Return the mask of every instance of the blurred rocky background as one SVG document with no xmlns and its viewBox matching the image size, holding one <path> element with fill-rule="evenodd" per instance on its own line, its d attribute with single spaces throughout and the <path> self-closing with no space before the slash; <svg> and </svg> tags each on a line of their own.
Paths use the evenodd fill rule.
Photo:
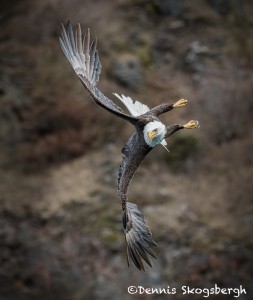
<svg viewBox="0 0 253 300">
<path fill-rule="evenodd" d="M 252 115 L 253 111 L 253 5 L 251 0 L 114 0 L 110 1 L 88 0 L 22 0 L 0 2 L 0 63 L 0 263 L 0 300 L 59 299 L 64 300 L 105 299 L 202 299 L 198 295 L 184 296 L 179 292 L 175 295 L 129 295 L 126 288 L 131 285 L 150 287 L 176 287 L 179 291 L 183 285 L 205 288 L 215 286 L 234 288 L 242 285 L 248 292 L 239 299 L 252 299 L 253 295 L 253 205 L 252 201 L 253 149 Z M 117 102 L 112 92 L 123 93 L 152 107 L 162 102 L 185 98 L 190 101 L 186 107 L 166 114 L 161 118 L 166 124 L 186 122 L 191 119 L 198 119 L 202 127 L 198 130 L 179 132 L 168 140 L 169 153 L 159 146 L 145 159 L 138 171 L 130 189 L 129 199 L 136 203 L 144 213 L 158 244 L 157 253 L 159 259 L 154 262 L 154 268 L 141 273 L 133 268 L 127 269 L 125 244 L 121 222 L 121 206 L 116 193 L 117 172 L 121 159 L 121 148 L 133 131 L 132 127 L 92 103 L 59 48 L 60 22 L 80 22 L 84 29 L 90 27 L 93 36 L 98 37 L 98 47 L 103 68 L 98 88 Z M 233 299 L 231 295 L 218 295 L 209 299 Z"/>
</svg>

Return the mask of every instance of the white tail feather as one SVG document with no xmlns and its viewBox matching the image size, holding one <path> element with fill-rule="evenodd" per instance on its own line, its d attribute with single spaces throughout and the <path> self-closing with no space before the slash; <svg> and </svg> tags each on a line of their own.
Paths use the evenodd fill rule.
<svg viewBox="0 0 253 300">
<path fill-rule="evenodd" d="M 132 97 L 124 96 L 122 93 L 122 96 L 120 96 L 116 93 L 113 93 L 126 107 L 132 116 L 139 116 L 146 113 L 146 112 L 150 111 L 150 108 L 146 105 L 138 101 L 134 101 L 130 98 Z"/>
<path fill-rule="evenodd" d="M 161 144 L 165 149 L 168 153 L 170 152 L 168 148 L 162 143 Z"/>
</svg>

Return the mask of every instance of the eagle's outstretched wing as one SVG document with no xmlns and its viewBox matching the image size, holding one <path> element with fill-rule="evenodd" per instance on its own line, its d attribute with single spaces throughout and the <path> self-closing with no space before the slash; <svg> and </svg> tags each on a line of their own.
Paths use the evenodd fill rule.
<svg viewBox="0 0 253 300">
<path fill-rule="evenodd" d="M 71 24 L 69 21 L 66 27 L 62 24 L 62 34 L 60 38 L 60 44 L 63 52 L 76 73 L 80 79 L 84 86 L 90 93 L 94 102 L 115 115 L 130 122 L 131 124 L 135 125 L 138 119 L 136 117 L 128 115 L 119 107 L 115 103 L 100 92 L 96 87 L 96 85 L 99 80 L 99 76 L 101 72 L 101 64 L 99 58 L 98 52 L 96 48 L 97 43 L 96 39 L 90 44 L 90 33 L 89 28 L 84 36 L 82 36 L 81 28 L 79 22 L 74 35 L 73 29 Z"/>
<path fill-rule="evenodd" d="M 145 222 L 143 213 L 138 208 L 135 204 L 128 202 L 127 191 L 130 183 L 137 169 L 141 162 L 150 151 L 152 149 L 146 145 L 140 136 L 136 131 L 132 136 L 122 150 L 123 160 L 119 170 L 118 187 L 118 193 L 122 203 L 122 215 L 123 225 L 127 246 L 127 250 L 128 266 L 130 258 L 139 270 L 145 270 L 142 259 L 149 265 L 152 267 L 149 255 L 156 259 L 156 257 L 150 246 L 157 246 L 156 242 L 153 239 L 150 231 Z"/>
</svg>

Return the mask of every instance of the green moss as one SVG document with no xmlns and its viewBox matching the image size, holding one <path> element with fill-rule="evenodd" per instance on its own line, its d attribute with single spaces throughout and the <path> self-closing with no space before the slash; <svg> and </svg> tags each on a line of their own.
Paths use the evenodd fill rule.
<svg viewBox="0 0 253 300">
<path fill-rule="evenodd" d="M 157 8 L 160 3 L 160 0 L 131 0 L 130 3 L 130 4 L 141 7 L 142 8 L 148 13 L 151 14 L 157 14 L 158 9 Z"/>
<path fill-rule="evenodd" d="M 141 62 L 141 63 L 144 67 L 148 67 L 152 62 L 152 57 L 150 52 L 149 47 L 142 46 L 144 47 L 140 47 L 136 49 L 136 52 Z"/>
</svg>

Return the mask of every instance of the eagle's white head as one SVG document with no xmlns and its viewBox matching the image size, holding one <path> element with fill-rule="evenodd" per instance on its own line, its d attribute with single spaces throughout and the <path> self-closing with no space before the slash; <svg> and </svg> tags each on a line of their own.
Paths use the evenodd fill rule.
<svg viewBox="0 0 253 300">
<path fill-rule="evenodd" d="M 158 121 L 152 121 L 145 125 L 144 130 L 144 138 L 146 143 L 152 148 L 161 143 L 164 139 L 166 133 L 166 129 L 165 125 Z M 165 144 L 167 143 L 164 140 Z"/>
</svg>

